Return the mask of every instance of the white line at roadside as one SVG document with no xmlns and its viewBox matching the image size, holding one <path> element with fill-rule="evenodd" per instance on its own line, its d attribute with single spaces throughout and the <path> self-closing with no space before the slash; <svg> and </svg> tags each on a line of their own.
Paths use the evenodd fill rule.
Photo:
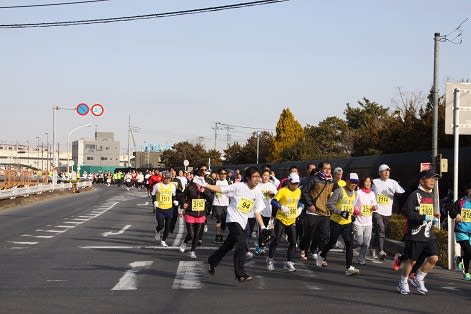
<svg viewBox="0 0 471 314">
<path fill-rule="evenodd" d="M 141 271 L 150 267 L 153 263 L 153 261 L 135 261 L 137 262 L 130 263 L 131 269 L 127 271 L 126 272 L 120 279 L 119 282 L 110 290 L 137 290 L 137 273 Z"/>
</svg>

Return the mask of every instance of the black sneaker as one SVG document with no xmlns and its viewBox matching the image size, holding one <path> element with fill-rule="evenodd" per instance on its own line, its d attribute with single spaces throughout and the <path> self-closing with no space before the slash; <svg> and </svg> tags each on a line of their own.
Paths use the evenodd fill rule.
<svg viewBox="0 0 471 314">
<path fill-rule="evenodd" d="M 213 266 L 209 263 L 208 264 L 208 272 L 210 275 L 214 275 L 215 273 L 215 267 Z"/>
</svg>

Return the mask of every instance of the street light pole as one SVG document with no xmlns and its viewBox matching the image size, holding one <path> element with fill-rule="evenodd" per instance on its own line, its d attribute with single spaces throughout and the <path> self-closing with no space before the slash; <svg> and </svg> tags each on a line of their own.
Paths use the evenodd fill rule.
<svg viewBox="0 0 471 314">
<path fill-rule="evenodd" d="M 46 160 L 46 171 L 49 175 L 49 168 L 50 154 L 49 143 L 49 139 L 48 132 L 45 132 L 46 137 L 47 139 L 47 143 L 46 147 L 47 151 Z"/>
<path fill-rule="evenodd" d="M 39 144 L 39 136 L 36 136 L 37 142 L 37 153 L 38 157 L 37 160 L 37 168 L 39 168 L 40 153 Z"/>
<path fill-rule="evenodd" d="M 256 159 L 256 163 L 258 166 L 259 162 L 259 146 L 260 132 L 258 131 L 256 132 L 257 136 L 257 146 Z"/>
<path fill-rule="evenodd" d="M 68 176 L 70 172 L 69 168 L 70 160 L 70 155 L 71 149 L 69 152 L 70 144 L 70 137 L 72 134 L 74 132 L 82 128 L 89 127 L 93 126 L 93 124 L 89 124 L 91 123 L 77 127 L 69 132 L 68 134 L 67 143 L 67 174 Z"/>
</svg>

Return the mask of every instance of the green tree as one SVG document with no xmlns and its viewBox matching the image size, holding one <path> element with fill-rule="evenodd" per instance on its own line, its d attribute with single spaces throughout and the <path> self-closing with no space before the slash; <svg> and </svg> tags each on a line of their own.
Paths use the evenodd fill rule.
<svg viewBox="0 0 471 314">
<path fill-rule="evenodd" d="M 235 142 L 226 149 L 224 149 L 225 159 L 226 157 L 225 164 L 237 164 L 242 163 L 241 160 L 243 160 L 242 151 L 241 153 L 242 146 L 237 142 Z"/>
<path fill-rule="evenodd" d="M 209 155 L 202 145 L 198 144 L 196 145 L 192 144 L 187 141 L 185 141 L 174 144 L 170 150 L 167 150 L 162 153 L 161 160 L 165 167 L 174 167 L 181 168 L 185 159 L 189 161 L 191 166 L 196 167 L 202 163 L 207 163 Z"/>
<path fill-rule="evenodd" d="M 304 158 L 307 159 L 318 159 L 346 157 L 350 155 L 352 149 L 353 141 L 350 129 L 348 127 L 346 121 L 334 116 L 331 116 L 320 122 L 319 122 L 318 126 L 307 125 L 304 129 L 305 133 L 306 152 Z"/>
<path fill-rule="evenodd" d="M 304 131 L 301 125 L 295 118 L 289 108 L 285 108 L 282 112 L 277 123 L 276 129 L 276 133 L 275 137 L 273 141 L 272 161 L 279 161 L 283 159 L 283 151 L 288 150 L 298 142 L 304 142 Z M 290 154 L 284 154 L 289 156 Z"/>
<path fill-rule="evenodd" d="M 211 161 L 211 168 L 215 167 L 220 166 L 223 164 L 221 158 L 221 154 L 218 150 L 210 149 L 207 154 Z"/>
</svg>

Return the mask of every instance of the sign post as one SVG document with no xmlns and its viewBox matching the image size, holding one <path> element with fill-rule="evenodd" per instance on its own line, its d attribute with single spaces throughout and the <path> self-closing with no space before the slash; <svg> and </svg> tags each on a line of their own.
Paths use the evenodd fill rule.
<svg viewBox="0 0 471 314">
<path fill-rule="evenodd" d="M 185 159 L 183 162 L 184 168 L 185 166 L 185 171 L 187 171 L 187 166 L 189 165 L 189 161 Z"/>
</svg>

